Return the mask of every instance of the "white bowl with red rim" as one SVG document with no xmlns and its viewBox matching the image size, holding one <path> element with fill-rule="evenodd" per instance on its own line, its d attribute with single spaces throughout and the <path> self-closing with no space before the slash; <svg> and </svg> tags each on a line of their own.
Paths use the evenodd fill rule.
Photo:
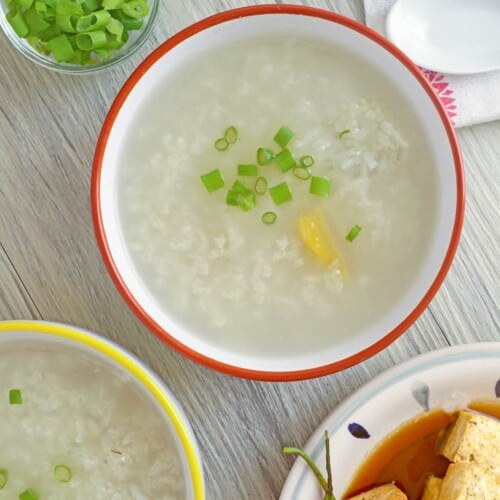
<svg viewBox="0 0 500 500">
<path fill-rule="evenodd" d="M 91 186 L 91 200 L 94 224 L 98 243 L 109 274 L 128 305 L 145 325 L 165 343 L 187 357 L 203 365 L 235 376 L 263 380 L 290 381 L 322 376 L 347 368 L 372 356 L 387 346 L 408 329 L 425 309 L 441 285 L 449 269 L 458 245 L 464 214 L 465 196 L 463 167 L 458 144 L 453 128 L 439 99 L 418 68 L 398 49 L 378 34 L 355 21 L 328 11 L 308 7 L 285 5 L 261 5 L 223 12 L 192 25 L 166 41 L 146 58 L 121 89 L 106 118 L 96 148 Z M 344 342 L 333 345 L 322 352 L 307 353 L 292 357 L 262 357 L 237 353 L 212 344 L 174 320 L 167 310 L 159 305 L 139 276 L 129 256 L 119 219 L 118 196 L 119 151 L 127 127 L 144 98 L 154 85 L 169 75 L 178 64 L 209 46 L 230 44 L 237 40 L 275 33 L 285 33 L 291 29 L 296 37 L 313 36 L 335 46 L 347 47 L 356 53 L 377 62 L 378 69 L 394 83 L 407 101 L 412 104 L 416 119 L 425 124 L 427 137 L 436 165 L 437 212 L 431 244 L 412 286 L 398 304 L 373 325 Z"/>
</svg>

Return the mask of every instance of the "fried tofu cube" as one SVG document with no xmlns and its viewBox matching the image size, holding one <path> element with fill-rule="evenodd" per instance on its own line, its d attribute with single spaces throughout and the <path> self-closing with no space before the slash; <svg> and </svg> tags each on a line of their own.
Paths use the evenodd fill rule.
<svg viewBox="0 0 500 500">
<path fill-rule="evenodd" d="M 458 418 L 445 437 L 438 451 L 452 462 L 463 463 L 470 463 L 491 471 L 495 473 L 500 473 L 500 423 L 495 419 L 469 412 L 463 411 L 459 413 Z"/>
<path fill-rule="evenodd" d="M 393 484 L 388 484 L 379 486 L 350 498 L 349 500 L 407 500 L 407 495 L 403 492 Z"/>
<path fill-rule="evenodd" d="M 445 476 L 442 482 L 438 500 L 500 500 L 500 476 L 472 464 L 464 463 L 455 463 L 449 465 Z"/>
<path fill-rule="evenodd" d="M 435 476 L 430 476 L 427 480 L 425 486 L 424 492 L 421 500 L 438 500 L 441 491 L 442 479 Z"/>
</svg>

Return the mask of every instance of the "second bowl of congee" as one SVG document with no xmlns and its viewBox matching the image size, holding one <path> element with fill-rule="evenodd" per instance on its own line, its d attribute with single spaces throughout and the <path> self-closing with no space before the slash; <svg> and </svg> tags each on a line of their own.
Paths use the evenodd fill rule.
<svg viewBox="0 0 500 500">
<path fill-rule="evenodd" d="M 324 375 L 348 367 L 373 355 L 403 333 L 423 311 L 443 281 L 457 247 L 464 210 L 463 170 L 454 131 L 440 102 L 417 68 L 400 52 L 381 37 L 356 22 L 326 11 L 302 7 L 267 5 L 228 11 L 203 21 L 165 42 L 140 65 L 119 93 L 105 121 L 96 150 L 92 183 L 92 206 L 98 242 L 112 279 L 135 314 L 162 340 L 185 355 L 205 365 L 232 375 L 267 380 L 292 380 Z"/>
<path fill-rule="evenodd" d="M 30 321 L 0 321 L 0 438 L 0 498 L 31 500 L 141 499 L 204 500 L 204 485 L 200 455 L 190 426 L 182 410 L 171 393 L 157 377 L 138 360 L 118 346 L 101 337 L 84 330 L 59 324 Z"/>
</svg>

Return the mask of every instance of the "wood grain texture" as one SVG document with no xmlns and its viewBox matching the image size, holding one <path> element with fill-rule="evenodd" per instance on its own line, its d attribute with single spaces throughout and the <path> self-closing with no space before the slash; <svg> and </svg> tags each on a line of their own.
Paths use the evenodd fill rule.
<svg viewBox="0 0 500 500">
<path fill-rule="evenodd" d="M 464 233 L 457 257 L 445 284 L 428 309 L 408 332 L 386 350 L 361 365 L 321 379 L 288 384 L 252 382 L 228 377 L 195 365 L 170 350 L 146 330 L 125 306 L 106 273 L 95 243 L 90 218 L 88 193 L 93 150 L 102 121 L 116 93 L 135 66 L 155 46 L 177 31 L 206 16 L 225 9 L 255 3 L 236 0 L 162 0 L 159 21 L 151 39 L 128 61 L 116 68 L 95 76 L 73 77 L 54 74 L 22 59 L 0 32 L 0 131 L 0 319 L 29 318 L 63 321 L 94 330 L 118 342 L 139 356 L 163 378 L 180 400 L 198 438 L 205 465 L 208 500 L 276 499 L 293 460 L 280 455 L 281 446 L 288 444 L 302 445 L 311 433 L 342 399 L 376 374 L 421 352 L 460 343 L 499 339 L 500 227 L 499 206 L 500 122 L 495 122 L 459 131 L 467 173 L 468 201 Z M 363 21 L 362 0 L 310 1 L 300 3 L 330 9 Z"/>
</svg>

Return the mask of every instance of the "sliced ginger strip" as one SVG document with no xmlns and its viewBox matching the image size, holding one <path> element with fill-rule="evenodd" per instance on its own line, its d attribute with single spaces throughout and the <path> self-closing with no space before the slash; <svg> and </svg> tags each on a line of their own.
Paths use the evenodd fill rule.
<svg viewBox="0 0 500 500">
<path fill-rule="evenodd" d="M 318 209 L 307 215 L 303 216 L 298 219 L 298 226 L 299 232 L 303 241 L 316 260 L 326 267 L 330 266 L 335 260 L 338 260 L 340 270 L 345 281 L 348 275 L 347 270 L 343 256 L 337 249 L 330 232 L 326 224 L 322 211 Z"/>
</svg>

